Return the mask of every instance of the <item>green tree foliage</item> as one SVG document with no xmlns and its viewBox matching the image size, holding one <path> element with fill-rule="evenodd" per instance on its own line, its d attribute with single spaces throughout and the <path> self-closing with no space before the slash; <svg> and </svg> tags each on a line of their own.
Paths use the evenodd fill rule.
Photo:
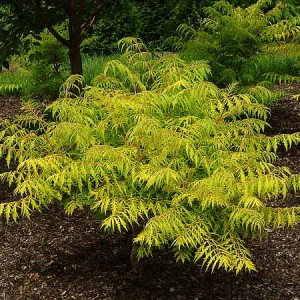
<svg viewBox="0 0 300 300">
<path fill-rule="evenodd" d="M 277 148 L 281 144 L 288 148 L 300 141 L 299 133 L 269 137 L 263 134 L 269 110 L 264 104 L 272 100 L 272 94 L 264 87 L 256 87 L 243 94 L 235 93 L 235 85 L 222 90 L 206 80 L 211 70 L 205 61 L 186 63 L 175 54 L 167 54 L 155 59 L 140 41 L 128 38 L 119 43 L 124 52 L 124 63 L 118 60 L 108 62 L 92 87 L 86 87 L 81 96 L 74 99 L 72 94 L 82 77 L 72 76 L 66 82 L 61 91 L 61 98 L 46 108 L 44 116 L 35 111 L 2 123 L 0 152 L 9 165 L 15 161 L 16 169 L 1 174 L 1 179 L 16 185 L 15 194 L 18 200 L 0 203 L 0 214 L 16 220 L 20 215 L 30 217 L 32 210 L 39 210 L 54 202 L 61 202 L 69 215 L 86 205 L 102 219 L 102 228 L 110 232 L 131 230 L 132 225 L 140 230 L 134 240 L 139 257 L 150 255 L 154 249 L 172 248 L 177 261 L 191 260 L 200 263 L 207 269 L 224 268 L 228 271 L 255 270 L 254 264 L 245 243 L 245 237 L 262 237 L 268 228 L 292 226 L 299 220 L 300 207 L 269 207 L 269 201 L 286 195 L 288 190 L 293 187 L 296 193 L 300 188 L 300 177 L 284 167 L 274 166 Z M 49 114 L 54 120 L 49 122 Z"/>
<path fill-rule="evenodd" d="M 245 8 L 235 7 L 227 1 L 222 0 L 217 2 L 213 5 L 204 9 L 207 17 L 203 20 L 200 29 L 195 29 L 186 25 L 181 25 L 178 30 L 181 37 L 177 42 L 178 48 L 183 47 L 183 57 L 188 60 L 201 59 L 207 60 L 211 63 L 214 80 L 222 86 L 239 79 L 245 81 L 242 83 L 254 83 L 259 78 L 253 78 L 252 71 L 249 75 L 249 70 L 253 65 L 247 67 L 250 58 L 252 59 L 264 51 L 268 51 L 270 45 L 283 48 L 285 43 L 290 42 L 298 43 L 300 27 L 299 15 L 294 16 L 292 8 L 295 8 L 281 1 L 272 6 L 273 1 L 267 0 L 261 0 L 252 5 Z"/>
<path fill-rule="evenodd" d="M 86 54 L 107 54 L 117 50 L 117 41 L 124 36 L 142 36 L 146 41 L 151 42 L 155 45 L 161 45 L 164 38 L 173 34 L 178 25 L 183 22 L 195 23 L 199 13 L 193 13 L 200 10 L 204 3 L 208 4 L 212 1 L 202 1 L 200 5 L 194 0 L 177 1 L 173 0 L 163 1 L 155 1 L 119 0 L 115 1 L 75 0 L 61 1 L 53 0 L 33 1 L 13 0 L 1 0 L 0 25 L 3 29 L 0 33 L 0 51 L 6 59 L 10 54 L 19 50 L 19 41 L 30 33 L 40 33 L 45 27 L 63 45 L 69 49 L 72 72 L 82 74 L 79 52 L 80 44 Z M 54 28 L 61 23 L 69 19 L 69 36 L 63 36 Z M 98 21 L 95 16 L 102 14 Z"/>
<path fill-rule="evenodd" d="M 62 84 L 69 76 L 69 69 L 67 48 L 61 46 L 61 45 L 49 31 L 46 29 L 38 35 L 32 34 L 29 35 L 22 40 L 22 46 L 20 51 L 20 55 L 14 57 L 15 61 L 13 63 L 18 65 L 17 70 L 7 70 L 0 74 L 0 94 L 20 94 L 24 99 L 35 98 L 45 98 L 56 99 L 59 94 L 59 89 Z M 63 23 L 61 26 L 55 26 L 55 29 L 65 37 L 67 34 L 67 25 Z"/>
<path fill-rule="evenodd" d="M 80 46 L 84 39 L 88 37 L 97 17 L 105 8 L 106 0 L 101 1 L 89 0 L 69 0 L 65 1 L 53 0 L 1 0 L 0 19 L 0 25 L 6 24 L 0 34 L 0 50 L 1 56 L 8 54 L 12 51 L 18 49 L 21 38 L 26 36 L 30 33 L 40 33 L 43 29 L 47 28 L 50 33 L 56 38 L 59 43 L 68 48 L 71 70 L 71 74 L 82 74 L 82 64 L 81 59 Z M 55 29 L 55 25 L 59 25 L 68 19 L 68 36 L 64 37 Z"/>
<path fill-rule="evenodd" d="M 154 0 L 118 0 L 108 4 L 107 12 L 96 22 L 93 33 L 93 38 L 89 44 L 83 48 L 86 53 L 99 54 L 108 54 L 117 51 L 117 41 L 126 36 L 134 36 L 142 38 L 147 44 L 151 45 L 152 50 L 164 47 L 164 39 L 175 34 L 177 28 L 181 23 L 198 24 L 203 7 L 211 4 L 214 1 L 208 0 L 199 2 L 195 0 L 168 0 L 164 1 Z"/>
<path fill-rule="evenodd" d="M 22 95 L 27 98 L 34 97 L 49 98 L 54 99 L 58 97 L 60 87 L 69 75 L 69 69 L 67 49 L 60 44 L 49 31 L 45 29 L 42 33 L 36 36 L 34 35 L 29 35 L 23 39 L 23 44 L 28 44 L 24 48 L 30 49 L 21 55 L 21 62 L 22 69 L 24 69 L 27 75 L 27 81 L 23 86 L 22 91 Z M 67 28 L 66 24 L 63 24 L 59 27 L 55 27 L 57 31 L 66 36 Z"/>
<path fill-rule="evenodd" d="M 7 44 L 5 47 L 5 43 L 4 36 L 7 32 L 14 30 L 13 29 L 11 25 L 13 24 L 7 24 L 6 20 L 9 15 L 10 17 L 10 12 L 8 8 L 0 6 L 0 29 L 1 27 L 0 36 L 0 49 L 2 49 L 0 52 L 0 70 L 1 72 L 3 66 L 7 68 L 9 68 L 8 59 L 10 56 L 15 50 L 12 44 L 10 44 L 7 48 Z"/>
</svg>

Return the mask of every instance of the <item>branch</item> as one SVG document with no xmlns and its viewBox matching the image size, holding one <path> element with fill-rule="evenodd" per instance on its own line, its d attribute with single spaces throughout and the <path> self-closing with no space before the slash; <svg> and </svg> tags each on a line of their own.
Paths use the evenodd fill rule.
<svg viewBox="0 0 300 300">
<path fill-rule="evenodd" d="M 59 42 L 63 45 L 69 47 L 70 47 L 70 45 L 69 41 L 62 36 L 59 32 L 54 29 L 51 23 L 47 17 L 44 14 L 41 7 L 35 2 L 30 2 L 32 8 L 35 14 L 37 19 L 40 20 L 41 24 L 46 27 L 49 31 L 57 40 Z"/>
<path fill-rule="evenodd" d="M 99 16 L 102 11 L 103 8 L 107 1 L 105 0 L 103 0 L 95 9 L 88 20 L 83 23 L 81 27 L 83 32 L 85 32 L 85 34 L 88 34 L 92 28 L 95 22 L 97 17 Z"/>
<path fill-rule="evenodd" d="M 54 29 L 51 25 L 49 27 L 46 23 L 45 25 L 46 27 L 49 31 L 57 40 L 59 42 L 63 45 L 67 47 L 70 47 L 70 44 L 68 40 L 62 37 L 63 36 L 59 34 L 59 32 Z"/>
</svg>

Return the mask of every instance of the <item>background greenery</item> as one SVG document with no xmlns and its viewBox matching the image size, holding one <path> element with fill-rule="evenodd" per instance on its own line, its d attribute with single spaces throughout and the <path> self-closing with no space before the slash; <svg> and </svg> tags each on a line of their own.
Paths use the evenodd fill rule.
<svg viewBox="0 0 300 300">
<path fill-rule="evenodd" d="M 292 1 L 229 1 L 176 1 L 172 0 L 164 1 L 142 1 L 120 0 L 109 2 L 106 13 L 101 16 L 96 23 L 92 33 L 82 44 L 83 60 L 83 71 L 86 78 L 86 83 L 90 84 L 92 80 L 101 70 L 103 63 L 111 58 L 106 54 L 118 55 L 117 41 L 125 36 L 132 36 L 141 37 L 153 54 L 161 53 L 165 51 L 180 51 L 181 58 L 187 61 L 200 60 L 207 60 L 212 68 L 210 80 L 223 87 L 238 80 L 242 85 L 253 85 L 259 82 L 266 86 L 271 86 L 276 83 L 287 82 L 299 82 L 299 19 L 297 14 L 299 7 L 292 5 Z M 60 86 L 68 76 L 69 65 L 67 52 L 48 31 L 44 30 L 40 35 L 34 34 L 24 37 L 21 47 L 14 49 L 16 45 L 2 46 L 0 33 L 0 49 L 2 49 L 2 64 L 6 61 L 10 53 L 21 53 L 18 63 L 23 68 L 14 75 L 7 72 L 0 74 L 0 92 L 5 93 L 20 93 L 27 98 L 33 97 L 44 98 L 57 98 Z M 8 9 L 3 6 L 1 21 L 5 32 L 10 31 L 12 26 L 6 22 L 13 17 Z M 63 37 L 67 36 L 67 22 L 54 27 Z M 7 40 L 3 38 L 2 44 Z"/>
</svg>

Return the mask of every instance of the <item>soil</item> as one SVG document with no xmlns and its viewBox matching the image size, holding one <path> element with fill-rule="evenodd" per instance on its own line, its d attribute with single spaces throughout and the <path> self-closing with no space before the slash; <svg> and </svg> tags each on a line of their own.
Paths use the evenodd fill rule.
<svg viewBox="0 0 300 300">
<path fill-rule="evenodd" d="M 270 232 L 267 238 L 261 241 L 250 241 L 249 245 L 257 267 L 257 272 L 239 274 L 229 273 L 220 270 L 213 273 L 206 273 L 197 265 L 175 263 L 170 253 L 156 253 L 152 259 L 145 260 L 140 275 L 131 270 L 129 235 L 107 235 L 100 230 L 100 223 L 86 210 L 78 211 L 72 216 L 67 216 L 59 205 L 54 205 L 42 214 L 34 213 L 31 220 L 21 219 L 18 224 L 10 223 L 0 220 L 0 300 L 31 300 L 35 299 L 56 300 L 81 300 L 112 299 L 129 300 L 150 299 L 165 300 L 169 299 L 182 300 L 229 300 L 233 299 L 248 300 L 262 299 L 271 300 L 300 300 L 300 225 L 288 230 L 278 230 Z M 270 135 L 281 133 L 300 131 L 300 104 L 287 95 L 271 108 L 272 113 L 269 122 L 272 127 L 266 132 Z M 295 172 L 300 172 L 300 147 L 294 147 L 289 151 L 279 151 L 278 165 L 287 165 Z M 20 113 L 20 100 L 15 97 L 0 97 L 0 119 Z M 0 187 L 0 202 L 12 199 L 13 195 L 11 189 L 3 183 Z M 300 205 L 300 197 L 289 193 L 287 200 L 288 204 Z M 1 172 L 5 169 L 5 161 L 0 164 Z M 289 92 L 295 88 L 285 87 Z"/>
</svg>

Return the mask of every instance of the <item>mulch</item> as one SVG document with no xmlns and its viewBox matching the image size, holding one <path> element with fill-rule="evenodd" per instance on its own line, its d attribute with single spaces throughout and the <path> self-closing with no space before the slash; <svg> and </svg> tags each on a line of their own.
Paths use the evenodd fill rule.
<svg viewBox="0 0 300 300">
<path fill-rule="evenodd" d="M 71 216 L 67 216 L 59 205 L 52 205 L 47 211 L 33 214 L 31 220 L 21 219 L 18 224 L 0 219 L 0 299 L 7 300 L 63 300 L 80 300 L 113 299 L 128 300 L 150 299 L 165 300 L 169 299 L 180 300 L 230 300 L 234 299 L 245 300 L 265 299 L 270 300 L 300 300 L 300 225 L 292 229 L 271 231 L 263 241 L 248 241 L 257 267 L 257 272 L 239 274 L 229 273 L 220 270 L 207 274 L 199 265 L 175 263 L 171 253 L 155 253 L 154 258 L 144 260 L 141 273 L 137 274 L 132 271 L 130 261 L 130 234 L 121 234 L 109 235 L 100 230 L 100 222 L 92 216 L 88 210 L 78 211 Z M 272 107 L 272 114 L 269 122 L 271 126 L 267 134 L 283 133 L 300 131 L 300 104 L 287 95 Z M 294 147 L 289 151 L 280 150 L 277 164 L 289 166 L 294 172 L 300 172 L 300 147 Z M 16 97 L 0 97 L 0 119 L 20 113 L 20 100 Z M 2 183 L 0 187 L 0 202 L 12 199 L 12 189 Z M 289 193 L 286 204 L 300 204 L 300 197 Z M 0 170 L 5 170 L 5 162 L 1 161 Z"/>
</svg>

